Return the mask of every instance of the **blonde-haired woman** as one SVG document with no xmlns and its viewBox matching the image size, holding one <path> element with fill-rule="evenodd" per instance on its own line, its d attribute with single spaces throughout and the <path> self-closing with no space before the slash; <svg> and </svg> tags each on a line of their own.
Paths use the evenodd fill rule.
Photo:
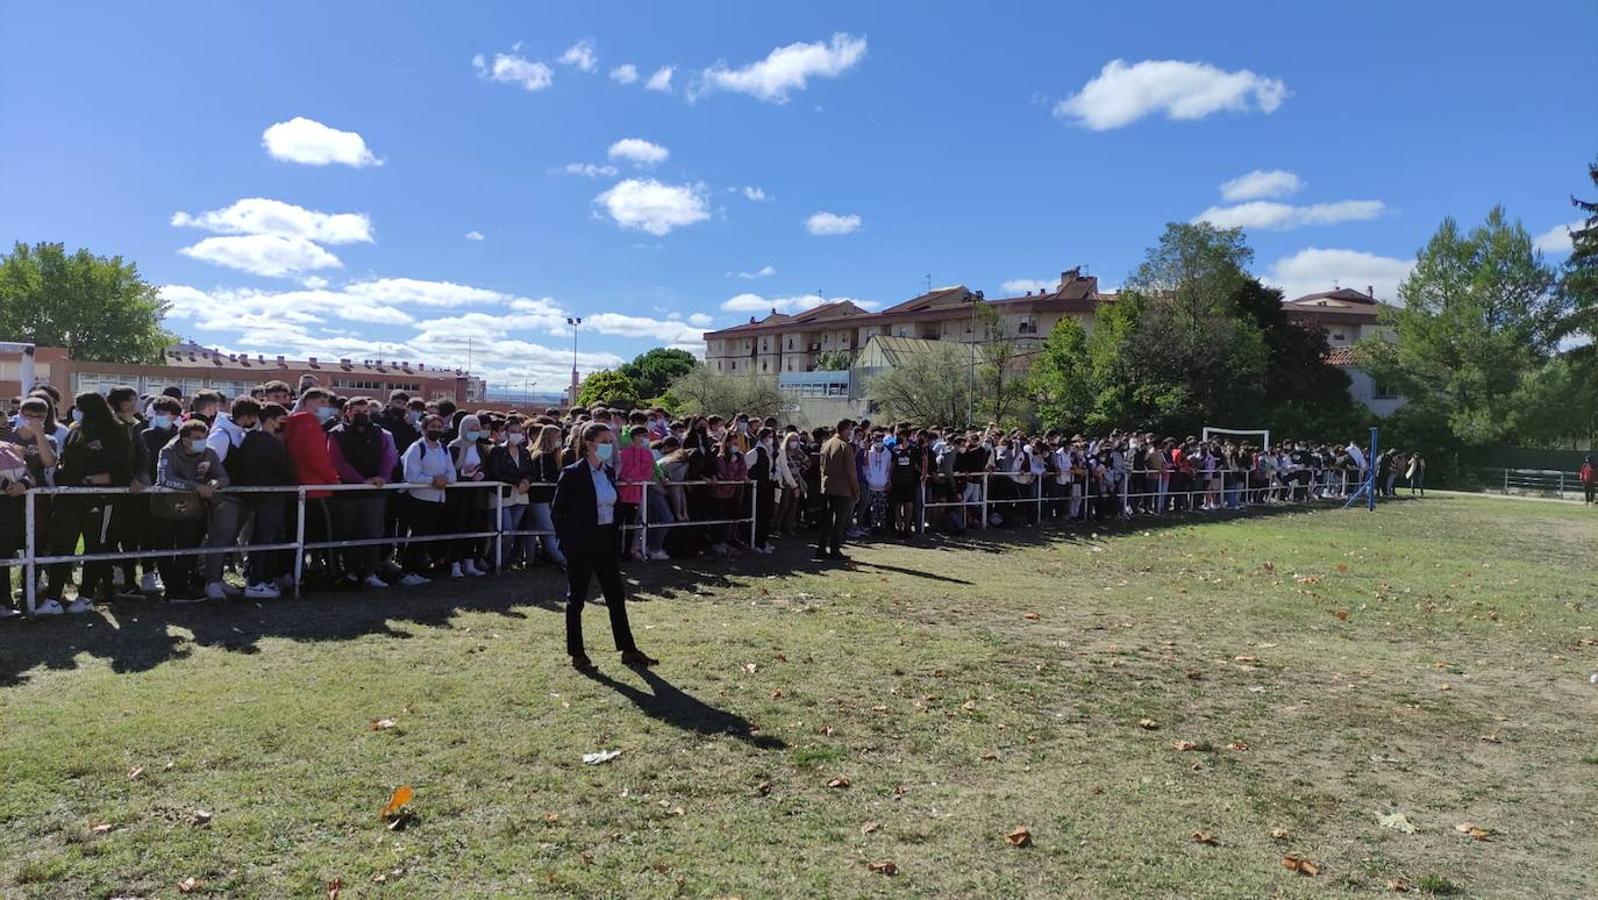
<svg viewBox="0 0 1598 900">
<path fill-rule="evenodd" d="M 459 437 L 448 445 L 457 481 L 470 483 L 485 481 L 487 457 L 491 448 L 487 429 L 478 416 L 468 414 L 459 421 Z M 488 518 L 489 505 L 493 499 L 485 490 L 450 490 L 446 495 L 446 510 L 454 534 L 469 534 L 491 530 Z M 483 544 L 482 538 L 461 538 L 452 542 L 450 577 L 487 575 L 487 570 L 478 564 Z"/>
<path fill-rule="evenodd" d="M 566 560 L 554 531 L 551 515 L 551 506 L 555 485 L 562 469 L 561 456 L 562 434 L 560 426 L 548 424 L 539 429 L 530 454 L 536 479 L 528 495 L 530 503 L 524 522 L 524 528 L 538 531 L 544 554 L 564 571 Z"/>
</svg>

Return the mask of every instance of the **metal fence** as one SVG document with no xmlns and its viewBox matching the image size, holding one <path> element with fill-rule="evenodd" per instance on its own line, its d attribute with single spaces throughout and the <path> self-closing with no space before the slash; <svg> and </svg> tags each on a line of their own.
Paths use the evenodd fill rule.
<svg viewBox="0 0 1598 900">
<path fill-rule="evenodd" d="M 1560 470 L 1495 468 L 1476 469 L 1483 491 L 1507 495 L 1530 496 L 1564 500 L 1581 500 L 1585 498 L 1584 487 L 1577 473 Z"/>
<path fill-rule="evenodd" d="M 39 497 L 182 494 L 194 496 L 195 492 L 154 486 L 137 490 L 126 487 L 55 487 L 30 489 L 23 495 L 24 543 L 20 557 L 0 558 L 0 567 L 22 568 L 24 576 L 24 593 L 27 615 L 35 615 L 40 566 L 179 557 L 197 557 L 245 552 L 293 551 L 293 592 L 300 597 L 306 551 L 492 538 L 496 570 L 503 570 L 505 538 L 554 536 L 553 530 L 505 529 L 503 512 L 510 484 L 492 481 L 451 483 L 437 490 L 455 491 L 494 490 L 492 519 L 493 529 L 432 535 L 394 535 L 370 539 L 306 541 L 307 503 L 319 500 L 311 494 L 406 492 L 434 487 L 401 482 L 378 486 L 362 484 L 277 486 L 240 486 L 217 490 L 215 494 L 230 498 L 253 494 L 293 494 L 296 510 L 293 539 L 263 544 L 229 544 L 188 548 L 160 548 L 86 554 L 42 554 L 39 544 Z M 646 495 L 637 506 L 638 521 L 619 525 L 623 532 L 639 531 L 641 546 L 647 546 L 649 531 L 681 527 L 736 526 L 748 524 L 752 544 L 756 528 L 756 491 L 748 489 L 749 515 L 731 518 L 650 523 Z M 756 482 L 691 480 L 683 481 L 618 481 L 618 487 L 639 487 L 648 490 L 652 486 L 709 487 L 735 485 L 743 489 Z M 529 487 L 555 487 L 551 482 L 531 482 Z"/>
</svg>

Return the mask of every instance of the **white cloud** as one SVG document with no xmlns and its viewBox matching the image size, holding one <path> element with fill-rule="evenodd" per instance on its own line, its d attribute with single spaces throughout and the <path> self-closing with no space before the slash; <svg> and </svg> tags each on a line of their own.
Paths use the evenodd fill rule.
<svg viewBox="0 0 1598 900">
<path fill-rule="evenodd" d="M 687 322 L 692 325 L 703 328 L 710 326 L 713 321 L 713 317 L 705 313 L 693 313 L 687 317 Z"/>
<path fill-rule="evenodd" d="M 410 304 L 439 307 L 452 307 L 476 304 L 493 304 L 513 300 L 512 296 L 495 291 L 454 283 L 398 277 L 390 277 L 352 283 L 345 286 L 344 291 L 351 296 L 392 304 Z"/>
<path fill-rule="evenodd" d="M 1229 202 L 1235 202 L 1286 196 L 1300 191 L 1305 186 L 1297 174 L 1284 170 L 1255 170 L 1219 185 L 1222 198 Z"/>
<path fill-rule="evenodd" d="M 1086 83 L 1080 91 L 1055 105 L 1054 113 L 1093 130 L 1106 130 L 1126 126 L 1148 115 L 1161 112 L 1170 120 L 1194 120 L 1222 111 L 1246 112 L 1254 108 L 1269 114 L 1277 109 L 1289 93 L 1282 80 L 1260 76 L 1247 69 L 1229 72 L 1205 63 L 1170 60 L 1144 60 L 1131 65 L 1118 58 L 1106 64 L 1098 76 Z"/>
<path fill-rule="evenodd" d="M 198 260 L 263 276 L 276 277 L 297 275 L 309 271 L 342 267 L 337 257 L 311 241 L 301 237 L 288 237 L 271 233 L 206 238 L 191 246 L 180 249 L 179 253 Z"/>
<path fill-rule="evenodd" d="M 594 43 L 588 39 L 582 39 L 566 50 L 558 59 L 560 63 L 574 66 L 585 72 L 594 72 L 598 66 L 598 59 Z"/>
<path fill-rule="evenodd" d="M 672 81 L 675 69 L 671 66 L 662 66 L 655 71 L 646 82 L 645 87 L 648 90 L 668 93 L 672 92 Z"/>
<path fill-rule="evenodd" d="M 1585 225 L 1585 221 L 1580 220 L 1566 224 L 1557 225 L 1533 239 L 1536 249 L 1552 254 L 1562 254 L 1571 252 L 1573 248 L 1573 240 L 1570 232 L 1581 229 Z"/>
<path fill-rule="evenodd" d="M 1289 230 L 1305 226 L 1335 224 L 1340 222 L 1368 220 L 1379 217 L 1386 209 L 1384 202 L 1373 200 L 1346 200 L 1301 206 L 1295 206 L 1272 201 L 1254 201 L 1226 207 L 1212 207 L 1193 218 L 1194 222 L 1207 222 L 1219 228 L 1243 227 L 1270 230 Z"/>
<path fill-rule="evenodd" d="M 287 121 L 274 124 L 265 129 L 262 135 L 262 142 L 269 155 L 277 159 L 311 165 L 326 165 L 335 163 L 357 167 L 382 165 L 382 160 L 373 156 L 360 133 L 338 130 L 306 117 L 296 117 Z"/>
<path fill-rule="evenodd" d="M 703 184 L 670 185 L 651 179 L 628 179 L 618 183 L 594 199 L 620 227 L 645 231 L 653 235 L 662 236 L 677 228 L 710 218 Z"/>
<path fill-rule="evenodd" d="M 1003 281 L 1001 287 L 1012 295 L 1020 295 L 1030 291 L 1035 293 L 1053 291 L 1057 283 L 1045 280 L 1020 278 Z"/>
<path fill-rule="evenodd" d="M 485 235 L 479 231 L 473 230 L 468 232 L 464 236 L 466 240 L 482 242 L 485 238 Z"/>
<path fill-rule="evenodd" d="M 823 211 L 812 214 L 805 222 L 806 229 L 812 236 L 846 235 L 858 230 L 862 224 L 862 218 L 856 214 L 842 215 Z"/>
<path fill-rule="evenodd" d="M 765 59 L 737 69 L 729 69 L 725 63 L 718 63 L 703 72 L 698 89 L 700 93 L 721 90 L 745 93 L 767 102 L 787 103 L 790 91 L 803 90 L 811 77 L 836 77 L 858 64 L 867 52 L 867 39 L 839 32 L 834 34 L 829 42 L 795 43 L 772 50 Z"/>
<path fill-rule="evenodd" d="M 876 302 L 841 297 L 833 298 L 824 298 L 815 294 L 811 294 L 789 297 L 766 297 L 758 294 L 745 292 L 734 296 L 721 304 L 722 309 L 734 312 L 769 313 L 773 310 L 786 313 L 802 312 L 825 304 L 848 301 L 864 309 L 875 310 L 881 305 Z"/>
<path fill-rule="evenodd" d="M 555 171 L 562 171 L 566 174 L 577 175 L 590 178 L 603 177 L 612 177 L 618 173 L 618 169 L 614 166 L 589 163 L 569 163 L 561 170 L 551 170 Z"/>
<path fill-rule="evenodd" d="M 638 75 L 637 69 L 634 64 L 629 63 L 618 66 L 610 71 L 609 77 L 613 80 L 621 84 L 627 85 L 636 82 Z"/>
<path fill-rule="evenodd" d="M 744 197 L 752 201 L 761 202 L 767 200 L 768 198 L 764 191 L 758 186 L 744 186 L 740 190 Z"/>
<path fill-rule="evenodd" d="M 1377 297 L 1388 302 L 1396 302 L 1398 285 L 1414 266 L 1414 261 L 1380 256 L 1366 252 L 1342 249 L 1325 249 L 1311 247 L 1275 261 L 1262 279 L 1266 282 L 1281 287 L 1287 300 L 1311 293 L 1330 290 L 1339 285 L 1361 291 L 1368 286 L 1373 287 Z"/>
<path fill-rule="evenodd" d="M 728 276 L 749 280 L 767 277 L 775 274 L 776 270 L 774 266 L 768 264 L 755 271 L 751 272 L 745 271 L 734 273 L 729 272 Z"/>
<path fill-rule="evenodd" d="M 497 82 L 518 84 L 526 90 L 535 92 L 549 88 L 553 80 L 553 72 L 547 64 L 527 59 L 515 54 L 496 53 L 491 64 L 486 61 L 483 54 L 474 55 L 472 63 L 481 76 Z"/>
<path fill-rule="evenodd" d="M 669 346 L 680 347 L 703 346 L 703 327 L 672 319 L 662 320 L 646 317 L 606 312 L 584 317 L 582 328 L 605 334 L 659 341 Z"/>
<path fill-rule="evenodd" d="M 608 157 L 612 160 L 625 160 L 639 167 L 652 167 L 662 162 L 669 157 L 669 149 L 640 138 L 624 138 L 613 143 L 608 150 Z"/>
<path fill-rule="evenodd" d="M 180 211 L 172 215 L 170 224 L 177 227 L 197 227 L 220 234 L 253 235 L 269 235 L 335 244 L 354 243 L 369 243 L 373 241 L 371 221 L 367 215 L 350 213 L 332 214 L 311 210 L 281 201 L 257 197 L 238 200 L 228 207 L 195 215 Z"/>
<path fill-rule="evenodd" d="M 327 287 L 330 282 L 325 278 L 313 275 L 301 279 L 301 284 L 308 289 L 319 289 Z"/>
</svg>

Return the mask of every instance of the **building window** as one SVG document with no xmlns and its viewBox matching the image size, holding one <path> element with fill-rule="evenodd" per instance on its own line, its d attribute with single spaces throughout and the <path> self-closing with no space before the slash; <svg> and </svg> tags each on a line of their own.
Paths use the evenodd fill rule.
<svg viewBox="0 0 1598 900">
<path fill-rule="evenodd" d="M 1346 341 L 1345 332 L 1335 332 L 1331 334 L 1331 341 L 1335 343 L 1342 343 Z"/>
<path fill-rule="evenodd" d="M 717 368 L 719 372 L 722 368 L 722 364 L 721 360 L 717 360 Z"/>
<path fill-rule="evenodd" d="M 1398 399 L 1401 395 L 1392 385 L 1379 382 L 1374 382 L 1373 395 L 1374 399 L 1385 400 Z"/>
<path fill-rule="evenodd" d="M 826 345 L 830 343 L 830 334 L 824 334 L 822 344 Z"/>
<path fill-rule="evenodd" d="M 793 338 L 789 337 L 787 340 L 787 349 L 791 351 L 794 349 L 794 345 Z"/>
</svg>

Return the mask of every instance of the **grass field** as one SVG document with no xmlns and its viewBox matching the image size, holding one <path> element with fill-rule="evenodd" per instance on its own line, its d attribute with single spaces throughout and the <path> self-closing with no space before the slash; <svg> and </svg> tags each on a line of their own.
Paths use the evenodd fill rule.
<svg viewBox="0 0 1598 900">
<path fill-rule="evenodd" d="M 1572 505 L 1456 497 L 1387 504 L 1376 514 L 1328 510 L 1041 535 L 993 532 L 966 540 L 857 548 L 849 569 L 818 568 L 800 548 L 731 562 L 634 567 L 634 630 L 663 665 L 643 676 L 594 651 L 603 675 L 586 679 L 566 667 L 556 580 L 546 573 L 392 593 L 194 609 L 135 604 L 92 617 L 0 626 L 0 897 L 174 897 L 191 877 L 195 896 L 314 897 L 338 878 L 343 897 L 602 896 L 1314 897 L 1416 891 L 1483 897 L 1598 896 L 1598 724 L 1598 515 Z M 398 784 L 416 791 L 401 830 L 388 830 L 379 813 Z M 590 649 L 609 647 L 602 608 L 588 615 Z M 621 749 L 607 764 L 584 765 L 583 753 Z M 1289 855 L 1311 863 L 1317 875 L 1287 868 Z M 1028 847 L 1006 839 L 1020 826 L 1031 834 Z"/>
</svg>

